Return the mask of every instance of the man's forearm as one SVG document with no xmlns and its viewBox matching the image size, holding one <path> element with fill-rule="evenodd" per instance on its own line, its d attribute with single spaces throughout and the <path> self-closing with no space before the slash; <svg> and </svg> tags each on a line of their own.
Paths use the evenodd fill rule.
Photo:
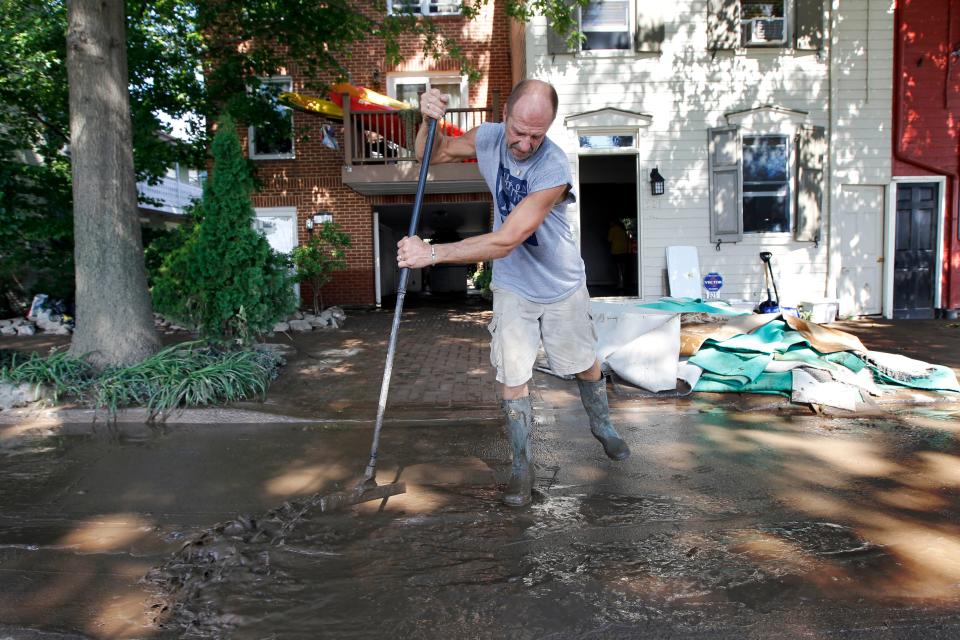
<svg viewBox="0 0 960 640">
<path fill-rule="evenodd" d="M 471 237 L 454 243 L 432 245 L 436 255 L 436 263 L 466 264 L 496 259 L 506 257 L 516 246 L 502 235 L 496 232 Z"/>
<path fill-rule="evenodd" d="M 423 160 L 425 150 L 428 127 L 428 121 L 424 120 L 418 130 L 415 142 L 415 151 L 418 162 Z M 441 144 L 443 136 L 440 126 L 438 126 L 435 133 L 433 149 L 431 155 L 431 164 L 437 160 L 437 151 Z"/>
</svg>

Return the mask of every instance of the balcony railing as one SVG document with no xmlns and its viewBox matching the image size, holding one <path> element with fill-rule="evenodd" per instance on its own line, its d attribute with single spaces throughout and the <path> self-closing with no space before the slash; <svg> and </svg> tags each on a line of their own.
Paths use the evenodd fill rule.
<svg viewBox="0 0 960 640">
<path fill-rule="evenodd" d="M 416 132 L 423 122 L 418 111 L 368 112 L 350 111 L 349 100 L 344 99 L 344 158 L 346 166 L 370 164 L 392 164 L 416 161 L 415 146 Z M 492 107 L 449 109 L 443 121 L 443 135 L 458 136 L 487 121 L 496 121 L 496 114 L 500 113 L 495 95 Z"/>
</svg>

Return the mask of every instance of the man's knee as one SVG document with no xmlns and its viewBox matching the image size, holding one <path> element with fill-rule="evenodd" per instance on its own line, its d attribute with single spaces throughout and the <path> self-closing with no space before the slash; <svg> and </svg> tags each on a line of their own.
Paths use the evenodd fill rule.
<svg viewBox="0 0 960 640">
<path fill-rule="evenodd" d="M 522 385 L 516 386 L 511 386 L 503 385 L 502 390 L 502 396 L 504 400 L 515 400 L 529 395 L 527 383 L 523 383 Z"/>
<path fill-rule="evenodd" d="M 587 370 L 577 373 L 576 378 L 587 381 L 597 381 L 601 379 L 601 367 L 599 361 L 595 360 L 592 366 Z"/>
</svg>

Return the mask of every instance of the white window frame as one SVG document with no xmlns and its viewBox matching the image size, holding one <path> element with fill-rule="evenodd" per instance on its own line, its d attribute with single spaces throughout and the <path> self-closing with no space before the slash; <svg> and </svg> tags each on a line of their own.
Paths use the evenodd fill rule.
<svg viewBox="0 0 960 640">
<path fill-rule="evenodd" d="M 397 98 L 396 88 L 398 84 L 424 84 L 428 90 L 432 87 L 432 82 L 444 81 L 443 84 L 453 84 L 455 80 L 460 82 L 461 99 L 464 105 L 469 105 L 469 85 L 467 76 L 449 72 L 408 72 L 392 73 L 387 76 L 387 92 L 390 97 Z"/>
<path fill-rule="evenodd" d="M 793 35 L 793 25 L 791 19 L 793 0 L 765 0 L 765 4 L 782 4 L 783 10 L 783 40 L 775 42 L 761 42 L 749 43 L 744 41 L 742 30 L 742 24 L 748 20 L 742 17 L 743 13 L 743 0 L 740 0 L 741 23 L 738 27 L 740 35 L 739 38 L 739 45 L 741 49 L 786 49 L 792 47 Z"/>
<path fill-rule="evenodd" d="M 255 126 L 248 126 L 248 154 L 251 160 L 287 160 L 296 158 L 295 136 L 293 134 L 293 110 L 283 105 L 278 105 L 279 108 L 289 111 L 291 116 L 291 150 L 287 153 L 271 154 L 273 153 L 256 153 L 255 142 Z M 284 85 L 283 90 L 289 92 L 293 90 L 293 81 L 291 76 L 272 76 L 270 77 L 261 79 L 261 84 Z"/>
<path fill-rule="evenodd" d="M 401 0 L 387 0 L 387 9 L 389 15 L 408 15 L 403 12 L 399 11 L 395 11 L 394 6 L 402 7 L 405 4 L 410 5 L 419 4 L 420 10 L 417 12 L 411 12 L 409 15 L 414 15 L 426 17 L 447 16 L 458 16 L 462 14 L 462 3 L 456 2 L 457 7 L 455 12 L 449 10 L 438 12 L 430 12 L 429 7 L 437 1 L 435 0 L 419 0 L 416 3 L 412 1 L 406 3 Z"/>
<path fill-rule="evenodd" d="M 741 154 L 741 175 L 744 176 L 741 182 L 741 196 L 743 211 L 743 218 L 741 222 L 744 234 L 763 234 L 770 235 L 791 234 L 795 220 L 794 196 L 796 187 L 795 182 L 796 167 L 794 150 L 796 133 L 790 134 L 780 131 L 758 133 L 741 129 L 739 133 Z M 746 151 L 745 138 L 784 138 L 786 151 L 786 165 L 785 169 L 787 193 L 786 200 L 788 218 L 786 231 L 752 230 L 747 230 L 745 221 L 746 213 L 746 204 L 745 200 L 748 194 L 745 188 L 746 182 Z M 755 193 L 766 193 L 764 192 L 750 192 Z"/>
<path fill-rule="evenodd" d="M 626 53 L 633 54 L 633 41 L 634 23 L 636 20 L 636 0 L 626 0 L 627 10 L 627 19 L 626 30 L 628 42 L 626 49 L 584 49 L 582 42 L 580 46 L 580 53 L 587 54 L 595 52 L 607 54 L 614 53 Z M 583 13 L 584 7 L 577 7 L 577 21 L 580 26 L 581 33 L 587 34 L 583 27 Z M 592 29 L 590 33 L 602 33 L 606 32 L 615 33 L 619 33 L 619 30 L 615 31 L 611 29 Z"/>
<path fill-rule="evenodd" d="M 627 111 L 617 108 L 606 107 L 598 110 L 569 115 L 564 118 L 564 125 L 573 137 L 576 149 L 575 179 L 579 193 L 580 156 L 611 155 L 630 155 L 636 158 L 638 170 L 640 166 L 640 140 L 654 119 L 651 115 Z M 638 241 L 637 252 L 637 297 L 644 300 L 644 254 L 643 241 L 644 237 L 643 193 L 644 189 L 649 189 L 649 183 L 638 174 L 636 182 L 636 213 Z M 580 148 L 579 137 L 592 135 L 611 135 L 634 136 L 634 146 L 603 149 Z M 576 205 L 576 216 L 575 223 L 578 248 L 580 243 L 580 212 L 579 201 Z M 571 215 L 568 207 L 568 217 Z"/>
<path fill-rule="evenodd" d="M 802 126 L 806 123 L 807 113 L 769 105 L 763 107 L 727 114 L 725 118 L 727 124 L 739 127 L 739 136 L 741 172 L 743 171 L 743 141 L 744 137 L 785 136 L 787 140 L 788 160 L 787 164 L 788 186 L 789 224 L 787 231 L 743 231 L 743 235 L 780 237 L 792 235 L 796 217 L 795 194 L 798 187 L 796 183 L 797 161 L 795 150 L 796 140 Z M 740 187 L 741 206 L 744 193 L 742 181 Z M 741 229 L 743 229 L 743 215 L 741 210 Z"/>
<path fill-rule="evenodd" d="M 584 49 L 582 42 L 578 48 L 577 55 L 584 57 L 607 57 L 634 56 L 635 53 L 633 41 L 636 28 L 636 4 L 637 0 L 627 0 L 627 19 L 626 30 L 629 41 L 628 47 L 624 49 Z M 577 7 L 577 21 L 579 29 L 583 32 L 583 8 Z"/>
</svg>

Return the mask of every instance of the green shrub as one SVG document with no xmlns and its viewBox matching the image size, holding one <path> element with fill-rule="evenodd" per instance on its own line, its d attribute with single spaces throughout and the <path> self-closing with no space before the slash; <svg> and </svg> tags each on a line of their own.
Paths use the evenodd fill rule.
<svg viewBox="0 0 960 640">
<path fill-rule="evenodd" d="M 311 288 L 314 314 L 319 314 L 323 307 L 321 289 L 331 278 L 335 271 L 345 269 L 347 265 L 345 249 L 351 245 L 351 238 L 336 223 L 324 223 L 307 244 L 294 248 L 292 258 L 296 271 L 296 277 L 299 282 L 309 284 Z"/>
<path fill-rule="evenodd" d="M 264 395 L 271 381 L 276 378 L 282 359 L 272 352 L 253 349 L 228 351 L 197 341 L 170 346 L 132 367 L 113 367 L 97 372 L 82 359 L 70 356 L 68 352 L 57 352 L 46 358 L 33 354 L 20 363 L 14 355 L 9 365 L 0 368 L 0 378 L 14 383 L 42 384 L 51 390 L 54 401 L 66 396 L 99 410 L 106 410 L 112 417 L 121 407 L 146 406 L 150 421 L 177 408 L 226 403 Z"/>
<path fill-rule="evenodd" d="M 492 264 L 484 262 L 480 269 L 475 272 L 473 277 L 474 287 L 485 293 L 490 294 L 490 285 L 492 281 Z"/>
<path fill-rule="evenodd" d="M 269 331 L 274 323 L 288 316 L 296 307 L 288 258 L 272 250 L 265 238 L 252 227 L 255 217 L 250 198 L 253 185 L 247 164 L 243 157 L 233 121 L 225 115 L 220 121 L 212 148 L 214 163 L 211 177 L 205 183 L 201 207 L 202 215 L 182 247 L 167 254 L 156 277 L 152 292 L 155 309 L 173 318 L 198 327 L 202 336 L 212 341 L 250 343 L 256 334 Z"/>
</svg>

